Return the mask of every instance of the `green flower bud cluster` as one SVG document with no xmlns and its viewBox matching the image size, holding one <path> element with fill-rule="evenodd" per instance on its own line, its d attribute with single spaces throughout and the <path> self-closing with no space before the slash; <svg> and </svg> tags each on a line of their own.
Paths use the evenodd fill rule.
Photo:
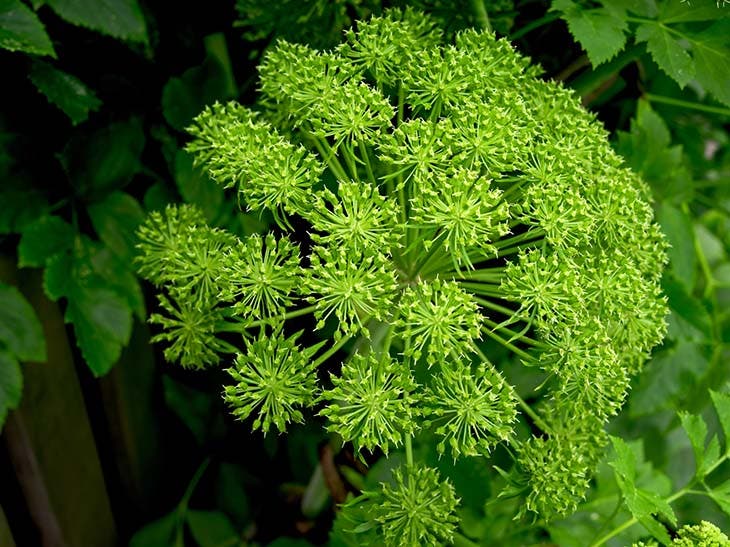
<svg viewBox="0 0 730 547">
<path fill-rule="evenodd" d="M 435 435 L 439 452 L 454 458 L 487 454 L 500 442 L 508 443 L 516 457 L 513 471 L 525 487 L 526 508 L 547 519 L 571 511 L 582 495 L 604 441 L 603 424 L 620 409 L 631 377 L 664 334 L 666 306 L 658 287 L 666 246 L 653 219 L 646 185 L 622 164 L 599 125 L 567 89 L 537 79 L 538 70 L 492 33 L 464 30 L 448 46 L 427 16 L 408 10 L 392 10 L 348 30 L 344 44 L 327 53 L 281 41 L 266 55 L 260 69 L 260 111 L 232 103 L 209 107 L 195 119 L 189 150 L 219 183 L 234 190 L 248 212 L 272 212 L 279 229 L 244 241 L 204 225 L 191 208 L 182 207 L 152 216 L 141 230 L 140 272 L 198 314 L 182 329 L 162 322 L 172 359 L 182 355 L 187 366 L 215 364 L 209 353 L 235 352 L 219 333 L 243 333 L 243 343 L 224 396 L 238 418 L 254 417 L 253 428 L 284 430 L 311 408 L 327 419 L 327 427 L 360 451 L 405 446 L 411 460 L 410 439 L 421 430 Z M 456 498 L 433 470 L 420 469 L 409 461 L 409 467 L 378 494 L 384 501 L 372 511 L 385 544 L 431 545 L 447 539 Z M 489 357 L 507 351 L 526 366 L 541 368 L 546 374 L 537 408 L 528 407 Z M 304 348 L 283 332 L 299 318 L 308 314 L 325 342 Z M 523 442 L 513 432 L 521 408 L 542 434 Z M 317 382 L 316 368 L 326 361 L 333 372 L 328 382 Z M 292 226 L 308 225 L 310 238 L 297 237 Z"/>
</svg>

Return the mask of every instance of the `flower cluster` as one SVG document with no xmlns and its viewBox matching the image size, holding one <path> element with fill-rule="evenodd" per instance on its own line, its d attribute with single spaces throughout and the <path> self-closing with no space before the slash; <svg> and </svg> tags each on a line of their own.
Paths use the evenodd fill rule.
<svg viewBox="0 0 730 547">
<path fill-rule="evenodd" d="M 528 488 L 526 508 L 547 519 L 570 511 L 581 497 L 604 441 L 603 424 L 620 409 L 631 377 L 663 335 L 666 306 L 658 288 L 666 247 L 654 222 L 645 184 L 624 166 L 607 142 L 606 134 L 568 89 L 537 79 L 538 70 L 493 33 L 464 30 L 447 46 L 429 18 L 409 10 L 391 10 L 348 31 L 344 45 L 325 53 L 281 40 L 267 54 L 260 68 L 261 96 L 258 112 L 235 103 L 208 107 L 194 122 L 189 150 L 219 184 L 234 189 L 247 211 L 273 213 L 279 230 L 242 241 L 204 224 L 185 206 L 151 218 L 142 229 L 140 272 L 181 299 L 188 298 L 220 318 L 196 327 L 167 331 L 171 357 L 199 358 L 201 367 L 214 361 L 201 347 L 228 352 L 206 342 L 218 332 L 259 334 L 241 350 L 225 396 L 237 417 L 254 416 L 254 428 L 283 430 L 289 422 L 303 420 L 302 408 L 318 404 L 329 428 L 359 449 L 385 451 L 409 443 L 421 431 L 435 436 L 438 450 L 454 458 L 487 454 L 500 442 L 511 444 L 515 472 Z M 410 462 L 404 474 L 396 472 L 394 486 L 383 486 L 379 533 L 385 544 L 435 544 L 449 539 L 455 498 L 436 476 Z M 531 410 L 491 360 L 506 352 L 526 365 L 541 368 L 546 376 L 536 408 Z M 289 320 L 312 313 L 322 343 L 302 348 L 284 335 Z M 541 434 L 521 441 L 514 432 L 520 405 Z M 319 386 L 314 368 L 328 360 L 332 383 Z M 297 237 L 292 227 L 305 224 L 311 237 Z"/>
</svg>

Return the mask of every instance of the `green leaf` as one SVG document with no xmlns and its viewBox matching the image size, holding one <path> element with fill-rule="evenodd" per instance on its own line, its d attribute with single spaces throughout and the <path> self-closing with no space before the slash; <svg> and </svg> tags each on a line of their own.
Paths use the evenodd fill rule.
<svg viewBox="0 0 730 547">
<path fill-rule="evenodd" d="M 187 522 L 193 537 L 200 547 L 219 547 L 223 545 L 230 545 L 234 544 L 237 537 L 237 533 L 231 522 L 225 514 L 219 511 L 205 511 L 189 510 L 186 515 Z"/>
<path fill-rule="evenodd" d="M 19 405 L 22 393 L 23 381 L 22 373 L 18 362 L 12 354 L 4 349 L 0 349 L 0 431 L 2 431 L 5 419 L 9 410 L 13 410 Z"/>
<path fill-rule="evenodd" d="M 107 373 L 118 359 L 122 349 L 129 341 L 132 327 L 132 312 L 126 301 L 112 290 L 105 288 L 88 288 L 76 286 L 69 297 L 65 317 L 66 321 L 73 323 L 77 342 L 82 354 L 93 374 L 98 377 Z"/>
<path fill-rule="evenodd" d="M 698 383 L 701 376 L 708 367 L 708 362 L 699 345 L 684 339 L 680 339 L 675 346 L 657 355 L 646 368 L 640 377 L 638 384 L 632 393 L 629 401 L 630 413 L 633 417 L 648 415 L 662 409 L 675 406 L 681 397 L 691 392 Z"/>
<path fill-rule="evenodd" d="M 189 153 L 181 149 L 175 156 L 175 179 L 179 191 L 185 201 L 199 206 L 203 212 L 208 222 L 212 222 L 220 215 L 222 205 L 224 201 L 224 189 L 216 183 L 200 168 L 193 165 L 193 158 Z"/>
<path fill-rule="evenodd" d="M 145 137 L 141 121 L 137 117 L 127 121 L 115 123 L 89 134 L 79 134 L 73 137 L 65 147 L 60 159 L 70 179 L 78 194 L 91 200 L 100 199 L 110 192 L 125 186 L 139 169 L 140 157 L 145 145 Z"/>
<path fill-rule="evenodd" d="M 701 332 L 709 342 L 712 340 L 712 322 L 708 311 L 699 300 L 695 299 L 672 275 L 666 275 L 662 281 L 662 287 L 668 298 L 668 302 L 670 309 L 676 312 L 679 316 Z"/>
<path fill-rule="evenodd" d="M 45 265 L 47 261 L 56 255 L 65 252 L 73 246 L 75 236 L 75 232 L 72 226 L 64 221 L 59 216 L 42 216 L 23 230 L 18 248 L 18 263 L 20 267 L 40 267 Z"/>
<path fill-rule="evenodd" d="M 552 9 L 561 11 L 563 19 L 567 22 L 570 32 L 586 51 L 591 62 L 594 67 L 611 59 L 623 49 L 626 43 L 626 32 L 628 28 L 628 23 L 618 10 L 605 8 L 585 9 L 577 5 L 571 0 L 553 0 Z"/>
<path fill-rule="evenodd" d="M 48 207 L 47 201 L 39 191 L 29 186 L 28 182 L 10 178 L 5 178 L 0 189 L 0 234 L 17 233 L 21 232 L 31 223 L 38 218 L 46 214 Z"/>
<path fill-rule="evenodd" d="M 63 72 L 44 62 L 36 61 L 32 65 L 29 75 L 30 80 L 42 94 L 46 96 L 49 102 L 61 109 L 70 119 L 74 126 L 88 119 L 89 112 L 98 110 L 102 104 L 91 89 L 73 75 Z"/>
<path fill-rule="evenodd" d="M 226 512 L 233 520 L 239 528 L 247 524 L 251 518 L 249 497 L 246 492 L 246 484 L 254 479 L 250 478 L 239 466 L 228 463 L 222 463 L 220 466 L 216 488 L 216 498 L 217 506 Z"/>
<path fill-rule="evenodd" d="M 0 0 L 0 47 L 12 51 L 19 51 L 36 55 L 49 55 L 55 58 L 56 56 L 53 46 L 45 30 L 44 26 L 33 12 L 19 0 Z"/>
<path fill-rule="evenodd" d="M 707 426 L 702 416 L 694 415 L 684 412 L 680 412 L 679 415 L 682 425 L 689 439 L 693 449 L 695 460 L 696 475 L 701 479 L 704 476 L 702 471 L 706 468 L 705 459 L 705 440 L 707 436 Z"/>
<path fill-rule="evenodd" d="M 148 524 L 140 530 L 136 532 L 130 541 L 129 547 L 175 547 L 177 544 L 175 539 L 177 524 L 177 512 L 174 511 L 153 522 Z"/>
<path fill-rule="evenodd" d="M 679 203 L 688 202 L 692 198 L 693 186 L 691 174 L 686 166 L 682 146 L 671 146 L 671 137 L 666 123 L 651 107 L 649 102 L 639 99 L 635 118 L 632 120 L 630 133 L 618 132 L 617 151 L 623 155 L 630 167 L 639 173 L 651 186 L 654 195 L 658 200 Z"/>
<path fill-rule="evenodd" d="M 730 394 L 710 390 L 710 393 L 715 410 L 718 416 L 720 425 L 723 431 L 725 440 L 725 453 L 730 452 Z"/>
<path fill-rule="evenodd" d="M 46 296 L 54 302 L 67 295 L 71 292 L 74 281 L 72 277 L 72 273 L 75 266 L 73 256 L 69 253 L 63 253 L 55 256 L 48 260 L 46 267 L 43 273 L 43 285 Z"/>
<path fill-rule="evenodd" d="M 196 390 L 174 380 L 166 374 L 163 378 L 163 388 L 165 401 L 167 405 L 182 421 L 192 433 L 198 443 L 202 446 L 208 435 L 208 428 L 214 408 L 214 404 L 209 394 Z"/>
<path fill-rule="evenodd" d="M 136 231 L 138 227 L 145 219 L 145 214 L 142 208 L 135 198 L 124 192 L 114 192 L 101 201 L 89 206 L 88 211 L 93 225 L 101 240 L 122 260 L 130 264 L 136 253 L 135 246 L 137 242 Z"/>
<path fill-rule="evenodd" d="M 637 42 L 647 42 L 647 49 L 658 66 L 679 84 L 682 89 L 695 77 L 695 65 L 693 60 L 673 33 L 666 27 L 658 22 L 643 23 L 637 28 L 636 35 Z"/>
<path fill-rule="evenodd" d="M 708 28 L 688 37 L 691 42 L 696 68 L 696 77 L 701 86 L 718 100 L 730 107 L 730 85 L 728 85 L 728 74 L 730 74 L 730 42 L 728 38 L 730 34 L 730 19 L 724 19 L 716 22 Z"/>
<path fill-rule="evenodd" d="M 723 512 L 730 516 L 730 480 L 729 480 L 711 489 L 709 492 L 710 497 L 716 502 Z"/>
<path fill-rule="evenodd" d="M 131 268 L 131 261 L 123 261 L 113 254 L 108 247 L 93 244 L 88 242 L 85 250 L 88 254 L 88 260 L 81 259 L 82 264 L 89 261 L 94 274 L 101 280 L 105 286 L 124 298 L 130 307 L 142 322 L 145 317 L 145 307 L 144 296 L 139 281 Z"/>
<path fill-rule="evenodd" d="M 207 57 L 203 64 L 186 70 L 181 76 L 171 78 L 163 88 L 162 99 L 163 114 L 167 122 L 175 129 L 183 131 L 206 106 L 213 103 L 217 100 L 222 100 L 230 97 L 227 74 L 219 62 L 213 57 Z"/>
<path fill-rule="evenodd" d="M 75 25 L 85 27 L 113 37 L 135 42 L 148 42 L 147 31 L 143 15 L 136 0 L 46 0 L 46 4 L 50 6 L 60 17 Z"/>
<path fill-rule="evenodd" d="M 696 256 L 694 248 L 694 232 L 691 219 L 687 213 L 667 203 L 661 203 L 657 211 L 657 219 L 670 245 L 668 252 L 670 260 L 669 268 L 676 279 L 683 285 L 686 292 L 691 293 L 694 287 L 696 278 Z"/>
<path fill-rule="evenodd" d="M 684 22 L 704 21 L 717 19 L 728 16 L 727 10 L 719 6 L 716 0 L 693 0 L 690 2 L 682 2 L 664 1 L 659 19 L 662 23 L 669 24 Z"/>
<path fill-rule="evenodd" d="M 45 340 L 42 327 L 33 309 L 17 288 L 0 283 L 0 340 L 0 348 L 5 348 L 13 355 L 22 361 L 36 361 L 41 362 L 46 360 L 46 351 Z"/>
</svg>

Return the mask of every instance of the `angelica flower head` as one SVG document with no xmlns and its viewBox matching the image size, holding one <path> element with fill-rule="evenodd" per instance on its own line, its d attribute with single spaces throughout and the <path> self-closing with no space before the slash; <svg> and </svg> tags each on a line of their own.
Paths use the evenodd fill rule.
<svg viewBox="0 0 730 547">
<path fill-rule="evenodd" d="M 260 101 L 255 109 L 232 103 L 210 106 L 194 120 L 188 149 L 218 183 L 233 190 L 246 211 L 272 214 L 280 229 L 268 235 L 226 239 L 196 218 L 194 230 L 179 226 L 184 207 L 168 214 L 168 223 L 155 216 L 141 229 L 142 273 L 182 297 L 204 301 L 222 317 L 215 328 L 250 338 L 249 329 L 272 330 L 276 334 L 247 343 L 230 374 L 236 383 L 225 391 L 236 416 L 257 415 L 253 427 L 283 429 L 316 400 L 330 428 L 359 448 L 388 450 L 406 443 L 417 430 L 437 435 L 439 450 L 455 457 L 485 455 L 499 443 L 509 443 L 526 490 L 526 509 L 543 515 L 564 514 L 579 500 L 601 447 L 603 423 L 621 407 L 632 375 L 664 334 L 666 307 L 659 286 L 666 245 L 653 219 L 646 185 L 614 154 L 603 130 L 568 89 L 536 78 L 540 70 L 490 32 L 462 31 L 447 45 L 431 20 L 411 10 L 389 10 L 347 32 L 344 44 L 327 53 L 281 40 L 267 52 L 260 68 Z M 542 435 L 522 441 L 513 432 L 522 402 L 496 360 L 506 353 L 524 364 L 541 368 L 547 376 L 532 419 Z M 413 506 L 398 519 L 379 518 L 387 541 L 438 543 L 449 539 L 450 532 Z M 429 472 L 408 469 L 383 496 L 391 504 L 414 484 L 438 484 Z M 288 320 L 311 314 L 316 333 L 296 344 L 284 335 Z M 334 361 L 331 387 L 320 388 L 313 366 Z M 206 258 L 206 269 L 180 263 Z M 565 433 L 579 423 L 580 434 Z"/>
</svg>

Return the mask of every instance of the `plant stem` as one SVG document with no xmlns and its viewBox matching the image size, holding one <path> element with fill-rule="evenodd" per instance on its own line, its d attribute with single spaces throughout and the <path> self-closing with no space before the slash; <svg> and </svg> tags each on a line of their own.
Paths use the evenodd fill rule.
<svg viewBox="0 0 730 547">
<path fill-rule="evenodd" d="M 484 327 L 480 330 L 485 334 L 496 341 L 500 344 L 514 353 L 518 356 L 526 360 L 530 361 L 534 361 L 534 358 L 529 354 L 523 350 L 515 346 L 511 343 L 504 339 L 500 336 L 487 327 Z"/>
<path fill-rule="evenodd" d="M 414 461 L 413 458 L 412 439 L 410 434 L 405 437 L 405 442 L 406 462 L 409 467 L 413 465 Z"/>
<path fill-rule="evenodd" d="M 328 359 L 343 347 L 352 337 L 351 335 L 344 336 L 338 341 L 328 350 L 315 360 L 311 367 L 316 368 Z"/>
<path fill-rule="evenodd" d="M 490 32 L 492 31 L 492 29 L 486 9 L 483 0 L 471 0 L 471 6 L 475 16 L 477 22 L 481 28 Z"/>
<path fill-rule="evenodd" d="M 269 324 L 273 322 L 279 322 L 284 321 L 305 315 L 314 312 L 318 306 L 316 304 L 276 316 L 257 320 L 250 323 L 225 323 L 216 327 L 216 332 L 240 332 L 246 329 Z"/>
<path fill-rule="evenodd" d="M 176 547 L 180 547 L 184 546 L 184 523 L 189 501 L 198 483 L 208 467 L 210 463 L 210 459 L 208 456 L 200 465 L 191 479 L 181 500 L 178 505 L 177 509 L 176 538 L 175 542 Z"/>
<path fill-rule="evenodd" d="M 695 102 L 681 100 L 670 97 L 663 96 L 646 93 L 642 96 L 650 102 L 660 103 L 678 107 L 692 109 L 709 113 L 722 115 L 726 116 L 730 116 L 730 109 L 726 108 L 703 104 Z"/>
<path fill-rule="evenodd" d="M 358 144 L 362 159 L 365 166 L 368 177 L 371 183 L 375 186 L 377 186 L 377 181 L 372 168 L 367 148 L 363 141 L 360 141 Z"/>
</svg>

